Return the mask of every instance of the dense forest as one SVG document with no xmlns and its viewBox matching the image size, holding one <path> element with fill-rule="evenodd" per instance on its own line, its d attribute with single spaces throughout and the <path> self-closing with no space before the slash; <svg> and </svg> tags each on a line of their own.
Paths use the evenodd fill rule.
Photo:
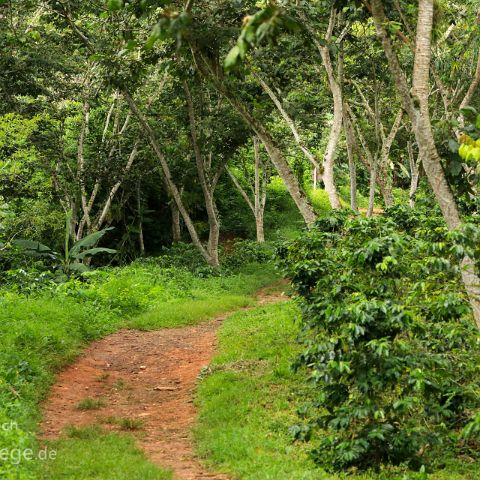
<svg viewBox="0 0 480 480">
<path fill-rule="evenodd" d="M 476 0 L 82 0 L 0 0 L 0 478 L 5 480 L 60 479 L 303 479 L 478 479 L 480 474 L 480 9 Z"/>
</svg>

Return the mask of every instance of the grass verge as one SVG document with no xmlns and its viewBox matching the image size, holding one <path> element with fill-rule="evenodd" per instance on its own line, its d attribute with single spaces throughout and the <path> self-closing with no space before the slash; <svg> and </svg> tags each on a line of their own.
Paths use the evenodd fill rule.
<svg viewBox="0 0 480 480">
<path fill-rule="evenodd" d="M 60 440 L 51 444 L 51 448 L 57 453 L 56 461 L 46 462 L 38 478 L 42 480 L 128 480 L 168 480 L 172 478 L 171 473 L 152 465 L 135 445 L 134 440 L 131 436 L 106 433 L 94 428 L 78 429 L 71 433 L 71 438 Z"/>
<path fill-rule="evenodd" d="M 219 352 L 212 363 L 210 372 L 200 384 L 197 400 L 201 418 L 195 432 L 198 452 L 213 469 L 243 480 L 337 480 L 341 479 L 362 480 L 475 480 L 480 478 L 480 464 L 469 464 L 453 458 L 450 452 L 445 460 L 445 469 L 428 474 L 413 472 L 399 468 L 385 468 L 379 472 L 356 475 L 331 475 L 315 465 L 308 454 L 314 443 L 293 444 L 288 430 L 290 426 L 299 423 L 298 411 L 313 394 L 301 374 L 294 374 L 290 366 L 299 349 L 295 341 L 298 334 L 298 325 L 292 321 L 299 312 L 291 303 L 284 303 L 235 314 L 226 320 L 219 333 Z"/>
<path fill-rule="evenodd" d="M 156 329 L 196 323 L 250 303 L 255 290 L 272 282 L 277 277 L 271 265 L 249 265 L 233 275 L 217 277 L 200 278 L 184 270 L 134 265 L 125 268 L 94 272 L 94 276 L 87 282 L 72 280 L 60 286 L 53 285 L 32 294 L 5 289 L 0 292 L 0 454 L 0 479 L 5 480 L 30 480 L 37 477 L 45 462 L 36 462 L 26 459 L 16 462 L 16 451 L 34 451 L 34 459 L 39 449 L 35 434 L 39 418 L 38 406 L 53 381 L 55 372 L 73 360 L 88 343 L 124 327 L 148 329 Z M 68 465 L 61 459 L 69 455 L 69 439 L 55 448 L 63 450 L 58 465 Z M 78 451 L 78 461 L 89 453 L 86 444 L 85 449 Z M 109 462 L 106 448 L 102 461 Z M 107 440 L 111 445 L 115 437 L 111 436 Z M 126 445 L 119 436 L 119 444 Z M 46 478 L 70 478 L 59 476 Z M 112 449 L 112 460 L 116 450 Z"/>
</svg>

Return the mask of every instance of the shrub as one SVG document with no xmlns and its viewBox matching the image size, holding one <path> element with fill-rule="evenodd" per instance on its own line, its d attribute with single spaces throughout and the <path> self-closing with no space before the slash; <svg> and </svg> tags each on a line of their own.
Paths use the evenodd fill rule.
<svg viewBox="0 0 480 480">
<path fill-rule="evenodd" d="M 332 470 L 353 467 L 368 468 L 382 463 L 420 465 L 428 461 L 430 450 L 451 441 L 451 432 L 464 425 L 480 403 L 480 337 L 471 319 L 470 307 L 460 286 L 458 262 L 469 248 L 465 232 L 448 233 L 440 218 L 429 212 L 396 207 L 384 216 L 370 219 L 350 217 L 343 212 L 335 213 L 319 222 L 299 239 L 281 247 L 279 254 L 284 271 L 292 280 L 302 311 L 305 349 L 296 363 L 296 368 L 307 367 L 312 381 L 318 386 L 318 396 L 313 403 L 314 418 L 310 425 L 324 429 L 314 454 L 317 461 Z"/>
</svg>

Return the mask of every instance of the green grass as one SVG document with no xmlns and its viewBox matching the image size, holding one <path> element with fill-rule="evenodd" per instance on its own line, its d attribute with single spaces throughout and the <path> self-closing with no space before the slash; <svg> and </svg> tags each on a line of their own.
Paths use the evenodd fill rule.
<svg viewBox="0 0 480 480">
<path fill-rule="evenodd" d="M 302 375 L 293 373 L 290 366 L 299 349 L 295 341 L 299 327 L 293 320 L 299 313 L 292 304 L 287 303 L 239 313 L 227 319 L 221 328 L 219 339 L 219 352 L 199 388 L 197 402 L 200 412 L 200 421 L 195 431 L 198 452 L 214 470 L 224 472 L 243 480 L 337 480 L 341 479 L 364 480 L 472 480 L 480 478 L 480 465 L 464 463 L 449 457 L 444 458 L 446 468 L 426 475 L 397 468 L 386 468 L 376 473 L 367 473 L 360 475 L 336 475 L 327 473 L 314 464 L 308 454 L 308 450 L 314 447 L 315 437 L 312 444 L 293 444 L 287 428 L 300 422 L 297 411 L 313 394 Z"/>
<path fill-rule="evenodd" d="M 297 350 L 294 339 L 298 330 L 291 319 L 298 313 L 292 305 L 275 305 L 237 314 L 227 319 L 220 331 L 220 352 L 211 365 L 213 373 L 207 376 L 200 386 L 198 396 L 198 404 L 200 411 L 200 423 L 195 432 L 199 453 L 218 469 L 248 480 L 301 480 L 327 478 L 308 458 L 304 449 L 292 445 L 287 428 L 296 421 L 295 409 L 299 397 L 306 387 L 291 371 L 290 364 Z"/>
<path fill-rule="evenodd" d="M 104 400 L 100 399 L 97 399 L 88 398 L 81 400 L 77 406 L 78 410 L 97 410 L 104 407 L 106 405 Z"/>
<path fill-rule="evenodd" d="M 135 446 L 134 441 L 130 436 L 124 435 L 102 433 L 99 429 L 78 429 L 73 433 L 72 438 L 64 439 L 51 443 L 49 447 L 57 453 L 56 459 L 45 463 L 38 479 L 42 480 L 168 480 L 172 478 L 171 473 L 152 465 L 145 457 L 143 453 Z"/>
<path fill-rule="evenodd" d="M 125 327 L 147 329 L 155 329 L 196 323 L 250 303 L 254 292 L 259 288 L 272 282 L 278 276 L 271 265 L 246 266 L 235 274 L 227 276 L 200 278 L 182 269 L 164 268 L 154 264 L 142 265 L 134 264 L 130 267 L 94 271 L 87 282 L 75 280 L 59 286 L 53 285 L 25 294 L 12 289 L 0 289 L 0 425 L 13 422 L 16 426 L 8 431 L 0 427 L 0 449 L 39 448 L 34 436 L 39 420 L 38 405 L 47 392 L 56 372 L 74 359 L 88 343 Z M 0 479 L 5 480 L 29 480 L 35 478 L 36 462 L 23 461 L 18 465 L 0 460 Z"/>
</svg>

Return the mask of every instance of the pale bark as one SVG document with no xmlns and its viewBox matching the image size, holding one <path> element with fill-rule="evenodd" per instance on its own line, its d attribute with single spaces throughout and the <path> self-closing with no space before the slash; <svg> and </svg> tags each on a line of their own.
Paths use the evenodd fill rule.
<svg viewBox="0 0 480 480">
<path fill-rule="evenodd" d="M 203 245 L 198 235 L 195 227 L 182 200 L 180 193 L 172 177 L 170 169 L 167 161 L 153 130 L 150 125 L 145 116 L 129 93 L 124 91 L 123 95 L 137 119 L 142 127 L 142 131 L 151 145 L 154 152 L 160 163 L 163 172 L 164 178 L 168 191 L 175 202 L 179 210 L 194 245 L 199 251 L 203 257 L 209 264 L 213 262 L 208 252 Z"/>
<path fill-rule="evenodd" d="M 416 44 L 412 91 L 415 98 L 411 97 L 407 79 L 385 29 L 386 19 L 383 5 L 381 0 L 371 0 L 373 18 L 378 36 L 382 43 L 396 87 L 404 108 L 411 120 L 422 160 L 423 166 L 428 179 L 449 229 L 458 229 L 462 223 L 457 204 L 447 182 L 435 144 L 429 112 L 428 98 L 429 94 L 429 76 L 431 57 L 431 37 L 434 9 L 433 0 L 419 0 Z M 480 328 L 480 279 L 475 272 L 475 262 L 466 256 L 461 265 L 462 269 L 462 279 L 471 304 L 477 326 Z"/>
<path fill-rule="evenodd" d="M 374 209 L 375 195 L 375 190 L 377 181 L 378 159 L 379 158 L 375 157 L 370 173 L 369 194 L 369 199 L 367 211 L 367 216 L 368 218 L 372 217 Z"/>
<path fill-rule="evenodd" d="M 306 224 L 309 225 L 315 222 L 317 216 L 305 193 L 302 188 L 281 151 L 277 146 L 271 135 L 265 127 L 252 115 L 244 104 L 232 91 L 228 86 L 226 80 L 220 77 L 218 70 L 212 67 L 209 62 L 197 51 L 193 47 L 192 51 L 197 67 L 202 74 L 211 81 L 213 85 L 220 94 L 225 97 L 243 120 L 257 135 L 264 145 L 277 172 L 284 182 L 290 194 L 303 218 Z"/>
<path fill-rule="evenodd" d="M 112 206 L 113 200 L 116 195 L 118 190 L 123 183 L 123 179 L 122 177 L 112 186 L 107 196 L 100 214 L 92 229 L 94 231 L 100 230 L 105 222 L 110 211 Z M 138 151 L 139 141 L 137 141 L 134 146 L 122 173 L 123 178 L 130 171 L 138 155 Z"/>
<path fill-rule="evenodd" d="M 355 134 L 352 126 L 351 121 L 346 110 L 346 106 L 344 104 L 344 119 L 343 123 L 344 127 L 347 150 L 349 170 L 350 184 L 350 207 L 354 212 L 358 212 L 357 178 L 355 158 Z"/>
<path fill-rule="evenodd" d="M 214 194 L 214 187 L 208 177 L 205 160 L 200 148 L 197 131 L 195 112 L 190 90 L 187 82 L 185 80 L 184 88 L 190 125 L 190 130 L 192 143 L 196 164 L 198 176 L 203 193 L 209 226 L 208 252 L 211 259 L 209 263 L 214 266 L 219 266 L 219 261 L 218 250 L 220 231 L 220 224 Z"/>
<path fill-rule="evenodd" d="M 261 78 L 257 75 L 254 75 L 264 90 L 272 100 L 276 107 L 290 129 L 296 142 L 300 149 L 308 160 L 317 170 L 321 171 L 320 163 L 314 154 L 310 150 L 307 146 L 304 140 L 300 134 L 292 118 L 288 114 L 283 107 L 282 102 L 277 96 L 268 84 Z"/>
<path fill-rule="evenodd" d="M 254 185 L 249 187 L 253 194 L 253 202 L 247 193 L 231 170 L 227 167 L 227 172 L 235 186 L 254 215 L 256 226 L 256 234 L 257 240 L 260 244 L 265 241 L 264 226 L 264 214 L 266 203 L 269 174 L 266 167 L 261 160 L 260 148 L 260 144 L 258 139 L 254 136 L 253 140 L 254 150 Z"/>
<path fill-rule="evenodd" d="M 256 222 L 257 242 L 265 242 L 264 229 L 264 212 L 266 200 L 266 193 L 267 189 L 265 184 L 262 192 L 261 177 L 261 162 L 260 147 L 257 138 L 254 138 L 255 166 L 255 185 L 254 189 L 255 195 L 255 216 Z"/>
<path fill-rule="evenodd" d="M 419 170 L 419 166 L 421 162 L 420 156 L 418 155 L 416 160 L 414 156 L 412 143 L 408 141 L 407 148 L 409 157 L 410 171 L 410 181 L 409 200 L 409 204 L 410 208 L 414 208 L 416 199 L 416 193 L 418 189 L 420 171 Z"/>
<path fill-rule="evenodd" d="M 88 208 L 85 179 L 85 156 L 84 151 L 85 145 L 85 141 L 88 129 L 90 113 L 90 107 L 89 102 L 85 99 L 82 112 L 82 122 L 79 135 L 77 155 L 77 181 L 80 187 L 80 196 L 82 209 L 85 216 L 85 222 L 89 228 L 91 224 Z M 76 236 L 77 240 L 81 238 L 81 229 L 79 229 Z"/>
<path fill-rule="evenodd" d="M 403 115 L 403 109 L 400 109 L 397 114 L 389 134 L 385 137 L 384 131 L 382 134 L 382 144 L 380 161 L 381 163 L 381 171 L 386 173 L 386 181 L 388 186 L 385 192 L 384 199 L 386 207 L 391 207 L 394 202 L 392 191 L 392 185 L 393 181 L 392 177 L 389 173 L 390 167 L 390 159 L 389 157 L 391 148 L 397 134 L 401 127 L 401 123 Z"/>
<path fill-rule="evenodd" d="M 461 103 L 459 108 L 460 110 L 470 105 L 474 95 L 476 91 L 480 84 L 480 52 L 479 50 L 478 55 L 476 69 L 471 83 L 468 88 L 464 98 Z M 462 127 L 464 126 L 464 117 L 461 113 L 459 120 Z"/>
<path fill-rule="evenodd" d="M 343 98 L 341 84 L 335 76 L 329 48 L 320 44 L 315 35 L 314 42 L 318 49 L 327 75 L 328 84 L 333 98 L 333 118 L 328 141 L 323 160 L 323 180 L 326 193 L 327 192 L 332 209 L 341 209 L 340 199 L 336 188 L 334 176 L 334 165 L 336 152 L 342 129 L 343 115 Z M 335 8 L 332 8 L 326 37 L 326 41 L 330 41 L 332 37 L 336 14 Z"/>
</svg>

